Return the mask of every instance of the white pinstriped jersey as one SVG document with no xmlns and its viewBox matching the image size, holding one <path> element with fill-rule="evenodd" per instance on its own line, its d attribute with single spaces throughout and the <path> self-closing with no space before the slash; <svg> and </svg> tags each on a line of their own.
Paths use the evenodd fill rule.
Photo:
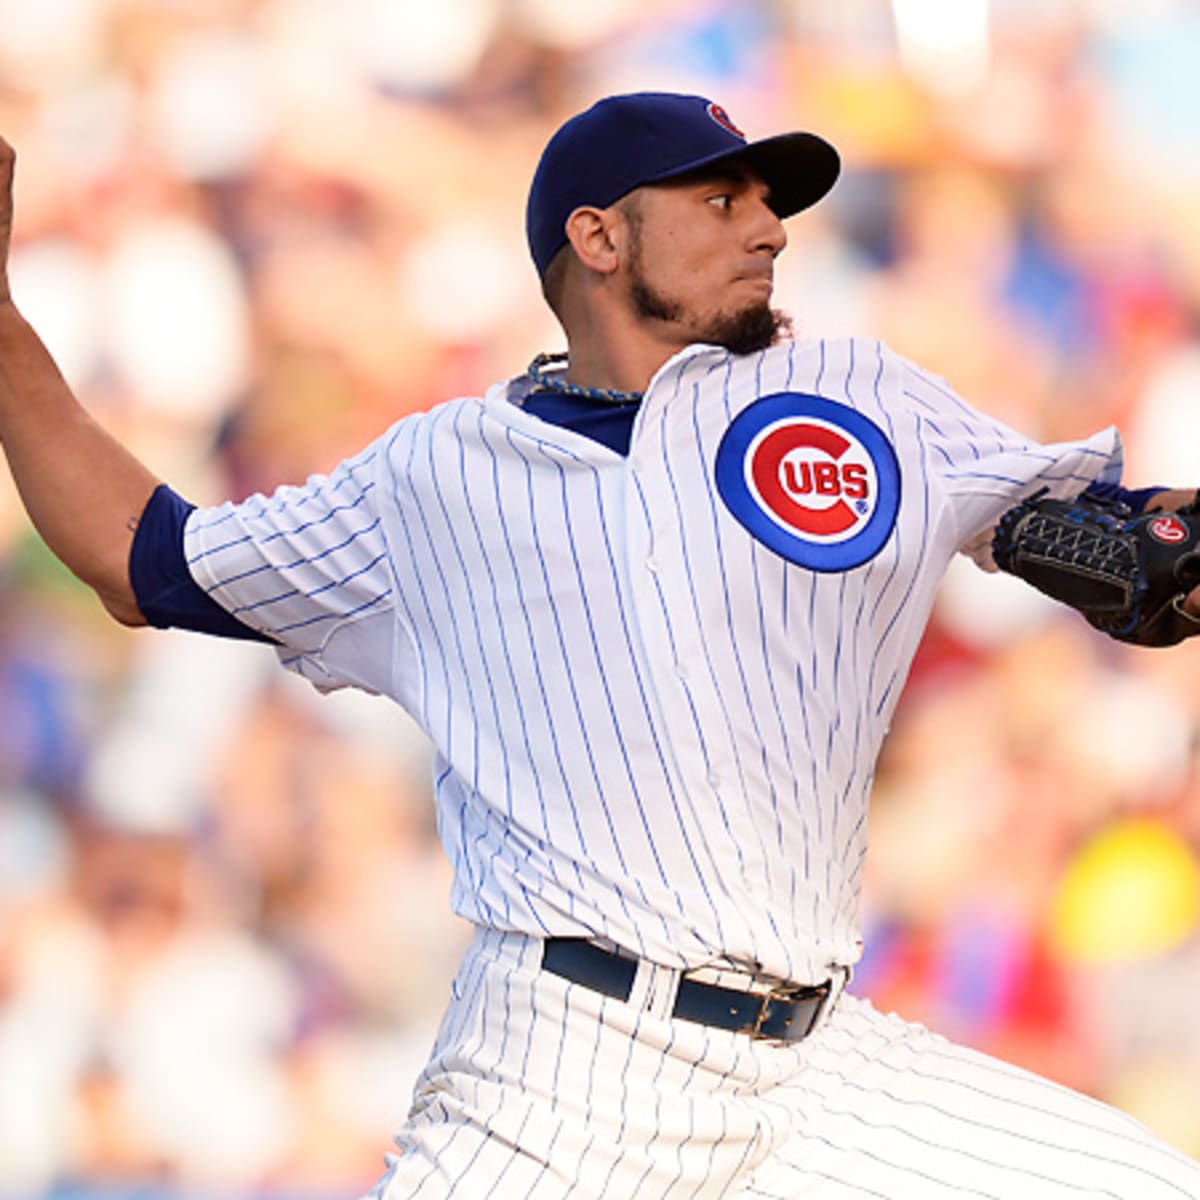
<svg viewBox="0 0 1200 1200">
<path fill-rule="evenodd" d="M 527 377 L 404 419 L 327 477 L 191 515 L 185 548 L 195 580 L 242 621 L 281 640 L 283 662 L 323 689 L 354 684 L 392 696 L 418 719 L 435 744 L 438 826 L 455 871 L 454 909 L 477 924 L 536 935 L 600 935 L 658 962 L 687 967 L 730 959 L 787 979 L 818 979 L 859 957 L 858 902 L 873 765 L 949 559 L 964 549 L 986 564 L 988 534 L 999 514 L 1040 485 L 1062 496 L 1120 476 L 1120 441 L 1111 428 L 1081 442 L 1040 446 L 966 406 L 948 387 L 872 340 L 790 342 L 747 357 L 695 345 L 664 364 L 652 381 L 636 418 L 628 457 L 522 411 Z M 783 480 L 777 499 L 759 469 L 766 460 Z"/>
</svg>

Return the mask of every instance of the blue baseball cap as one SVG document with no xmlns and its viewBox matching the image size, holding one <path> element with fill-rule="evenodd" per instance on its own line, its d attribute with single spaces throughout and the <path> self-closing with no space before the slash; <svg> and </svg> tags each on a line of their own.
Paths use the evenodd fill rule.
<svg viewBox="0 0 1200 1200">
<path fill-rule="evenodd" d="M 826 140 L 807 132 L 792 132 L 749 143 L 722 107 L 701 96 L 653 92 L 641 92 L 604 98 L 563 124 L 546 145 L 531 183 L 526 212 L 526 232 L 533 259 L 540 277 L 567 240 L 565 226 L 570 214 L 580 206 L 607 207 L 639 186 L 665 181 L 702 167 L 728 161 L 745 162 L 770 188 L 769 204 L 780 218 L 788 217 L 816 203 L 833 187 L 840 170 L 840 155 Z"/>
</svg>

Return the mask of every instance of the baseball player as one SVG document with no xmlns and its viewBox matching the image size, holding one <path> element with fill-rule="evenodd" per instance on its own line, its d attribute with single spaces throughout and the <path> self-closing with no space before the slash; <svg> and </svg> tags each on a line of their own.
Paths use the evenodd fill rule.
<svg viewBox="0 0 1200 1200">
<path fill-rule="evenodd" d="M 959 551 L 990 567 L 992 531 L 1006 511 L 1035 494 L 1069 500 L 1096 483 L 1122 504 L 1176 508 L 1192 493 L 1123 493 L 1118 433 L 1042 446 L 970 408 L 944 383 L 873 340 L 793 341 L 771 303 L 773 262 L 786 243 L 784 220 L 822 199 L 840 172 L 834 148 L 804 131 L 749 142 L 722 108 L 700 96 L 644 93 L 606 98 L 565 124 L 547 144 L 529 190 L 527 232 L 533 260 L 569 347 L 486 391 L 401 420 L 326 477 L 211 509 L 192 509 L 103 434 L 77 405 L 36 336 L 0 292 L 0 432 L 30 515 L 50 545 L 125 624 L 175 625 L 274 642 L 283 664 L 325 690 L 352 685 L 390 696 L 417 718 L 434 742 L 438 827 L 455 872 L 453 905 L 478 930 L 455 979 L 442 1026 L 375 1197 L 849 1198 L 1176 1198 L 1200 1196 L 1200 1168 L 1119 1112 L 878 1011 L 843 990 L 861 950 L 858 908 L 873 767 L 945 568 Z M 11 223 L 11 150 L 4 159 L 4 229 Z"/>
</svg>

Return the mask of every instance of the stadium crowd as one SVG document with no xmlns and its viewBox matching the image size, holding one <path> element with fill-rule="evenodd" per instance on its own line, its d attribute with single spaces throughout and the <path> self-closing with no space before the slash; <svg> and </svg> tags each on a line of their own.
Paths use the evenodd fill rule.
<svg viewBox="0 0 1200 1200">
<path fill-rule="evenodd" d="M 545 0 L 40 0 L 0 0 L 0 130 L 19 150 L 13 292 L 90 408 L 189 500 L 216 503 L 326 470 L 398 417 L 520 370 L 535 351 L 561 347 L 524 250 L 521 216 L 529 172 L 549 131 L 601 93 L 645 88 L 697 91 L 717 98 L 751 136 L 812 127 L 842 148 L 847 172 L 829 202 L 791 223 L 776 296 L 803 333 L 876 335 L 946 378 L 974 404 L 1045 441 L 1120 424 L 1132 482 L 1200 480 L 1200 14 L 1185 0 L 962 0 L 950 7 L 899 0 L 591 0 L 584 6 Z M 447 910 L 448 876 L 430 813 L 426 746 L 401 713 L 366 695 L 321 696 L 278 670 L 269 648 L 118 628 L 40 546 L 5 478 L 0 487 L 0 1200 L 203 1197 L 285 1200 L 353 1193 L 373 1181 L 429 1042 L 466 930 Z M 884 1006 L 1125 1107 L 1192 1155 L 1200 1154 L 1200 988 L 1200 694 L 1195 646 L 1140 652 L 1116 645 L 1020 584 L 964 566 L 950 573 L 878 773 L 866 898 L 867 953 L 853 985 Z"/>
</svg>

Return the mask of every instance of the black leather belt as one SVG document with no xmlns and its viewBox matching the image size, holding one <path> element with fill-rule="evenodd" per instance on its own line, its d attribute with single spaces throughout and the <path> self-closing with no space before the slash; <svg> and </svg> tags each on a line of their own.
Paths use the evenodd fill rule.
<svg viewBox="0 0 1200 1200">
<path fill-rule="evenodd" d="M 741 1033 L 756 1039 L 790 1042 L 800 1041 L 812 1031 L 833 988 L 829 980 L 817 986 L 786 985 L 764 993 L 732 989 L 692 979 L 681 977 L 671 1015 L 676 1018 Z M 586 939 L 554 938 L 545 940 L 542 967 L 555 975 L 625 1002 L 629 1000 L 638 966 L 637 961 L 608 950 Z"/>
</svg>

